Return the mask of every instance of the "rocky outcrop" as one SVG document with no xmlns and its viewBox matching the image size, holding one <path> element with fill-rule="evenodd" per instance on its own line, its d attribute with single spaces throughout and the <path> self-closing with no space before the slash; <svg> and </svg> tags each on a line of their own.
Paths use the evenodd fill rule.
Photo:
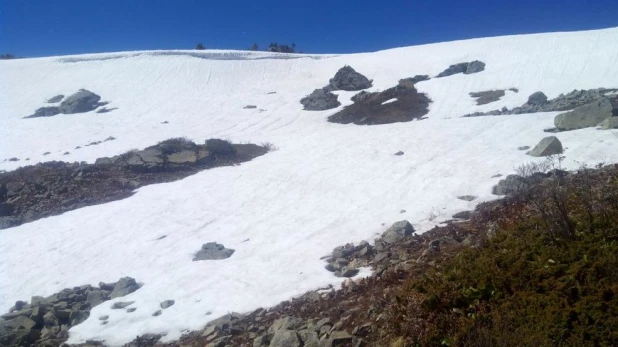
<svg viewBox="0 0 618 347">
<path fill-rule="evenodd" d="M 618 107 L 615 107 L 610 98 L 603 97 L 598 100 L 579 107 L 571 111 L 557 115 L 554 120 L 554 125 L 560 130 L 572 130 L 597 126 L 605 120 L 611 117 L 614 113 L 618 112 Z"/>
<path fill-rule="evenodd" d="M 101 96 L 84 89 L 80 89 L 77 93 L 73 94 L 62 101 L 58 107 L 43 107 L 36 110 L 34 114 L 24 117 L 25 118 L 34 118 L 54 116 L 58 114 L 71 114 L 88 112 L 93 110 L 108 103 L 100 103 Z M 49 103 L 55 103 L 59 102 L 65 97 L 62 95 L 58 95 L 47 101 Z"/>
<path fill-rule="evenodd" d="M 330 91 L 338 90 L 351 91 L 358 91 L 364 89 L 370 88 L 373 82 L 363 75 L 357 72 L 351 67 L 346 65 L 337 71 L 337 72 L 333 78 L 329 80 L 329 85 L 324 88 L 325 90 Z"/>
<path fill-rule="evenodd" d="M 456 74 L 460 73 L 467 74 L 471 74 L 480 72 L 484 70 L 486 65 L 480 61 L 476 60 L 471 62 L 467 62 L 451 65 L 445 70 L 436 76 L 437 78 L 450 76 Z"/>
<path fill-rule="evenodd" d="M 399 86 L 405 88 L 412 88 L 415 84 L 419 82 L 428 80 L 430 79 L 428 75 L 417 75 L 415 76 L 410 78 L 406 78 L 399 80 L 398 85 Z"/>
<path fill-rule="evenodd" d="M 341 105 L 338 100 L 338 96 L 325 89 L 315 89 L 311 94 L 301 99 L 300 102 L 304 107 L 304 110 L 317 111 L 332 109 L 337 107 Z"/>
<path fill-rule="evenodd" d="M 87 285 L 66 289 L 45 298 L 38 296 L 32 297 L 30 303 L 18 300 L 8 313 L 1 316 L 0 325 L 0 346 L 60 346 L 68 337 L 68 330 L 73 326 L 80 324 L 88 318 L 92 308 L 114 297 L 114 293 L 129 294 L 140 288 L 133 278 L 125 277 L 114 283 L 106 284 L 101 282 L 98 287 Z M 127 283 L 136 284 L 127 287 Z M 107 323 L 107 317 L 101 321 Z"/>
<path fill-rule="evenodd" d="M 210 243 L 203 244 L 201 249 L 194 255 L 193 261 L 208 260 L 219 260 L 228 258 L 232 256 L 235 250 L 225 248 L 224 245 L 213 242 L 208 242 Z"/>
<path fill-rule="evenodd" d="M 424 94 L 418 93 L 413 84 L 408 82 L 400 83 L 397 87 L 390 88 L 382 92 L 377 92 L 371 93 L 362 91 L 351 98 L 354 104 L 347 106 L 342 110 L 328 117 L 329 122 L 344 124 L 369 125 L 386 124 L 400 122 L 406 122 L 421 118 L 428 113 L 428 107 L 431 100 Z"/>
<path fill-rule="evenodd" d="M 23 167 L 11 172 L 0 173 L 0 230 L 45 217 L 58 214 L 86 206 L 122 199 L 132 195 L 135 189 L 149 184 L 174 181 L 203 170 L 219 166 L 238 164 L 269 152 L 269 148 L 250 144 L 240 144 L 234 145 L 220 139 L 209 139 L 203 146 L 184 139 L 171 139 L 139 151 L 131 151 L 121 155 L 109 158 L 100 158 L 93 164 L 81 163 L 49 162 Z M 114 139 L 110 136 L 106 141 Z"/>
<path fill-rule="evenodd" d="M 526 183 L 524 178 L 521 176 L 512 174 L 499 181 L 497 185 L 492 188 L 492 194 L 497 195 L 513 195 L 515 194 L 525 187 Z"/>
<path fill-rule="evenodd" d="M 557 137 L 553 136 L 549 136 L 542 139 L 532 150 L 527 153 L 528 155 L 536 157 L 542 157 L 560 154 L 564 151 L 561 142 Z"/>
<path fill-rule="evenodd" d="M 516 107 L 510 110 L 505 107 L 499 110 L 494 110 L 487 112 L 480 112 L 464 115 L 464 117 L 489 116 L 519 114 L 543 112 L 568 111 L 587 104 L 592 103 L 606 97 L 606 94 L 617 91 L 618 89 L 614 89 L 598 88 L 599 89 L 581 90 L 574 90 L 567 94 L 561 94 L 554 99 L 547 100 L 545 95 L 541 92 L 536 92 L 530 95 L 527 102 L 520 107 Z"/>
</svg>

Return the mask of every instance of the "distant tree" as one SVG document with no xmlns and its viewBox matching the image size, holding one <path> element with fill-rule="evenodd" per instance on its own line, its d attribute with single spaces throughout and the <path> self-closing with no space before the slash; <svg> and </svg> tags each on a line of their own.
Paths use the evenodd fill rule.
<svg viewBox="0 0 618 347">
<path fill-rule="evenodd" d="M 11 59 L 15 59 L 16 57 L 12 54 L 8 54 L 8 53 L 6 54 L 0 54 L 0 59 L 6 60 Z"/>
<path fill-rule="evenodd" d="M 256 44 L 258 43 L 254 43 L 251 47 L 250 50 L 253 51 L 258 51 L 259 49 L 258 45 Z"/>
<path fill-rule="evenodd" d="M 205 49 L 205 45 L 204 47 L 203 42 L 202 44 L 201 42 L 197 44 L 195 48 L 197 50 L 203 50 Z"/>
</svg>

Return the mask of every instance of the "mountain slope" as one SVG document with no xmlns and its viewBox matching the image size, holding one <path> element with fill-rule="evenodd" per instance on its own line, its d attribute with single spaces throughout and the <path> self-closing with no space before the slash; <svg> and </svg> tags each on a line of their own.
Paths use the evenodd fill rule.
<svg viewBox="0 0 618 347">
<path fill-rule="evenodd" d="M 70 329 L 72 343 L 96 338 L 116 346 L 146 332 L 167 333 L 168 341 L 179 337 L 183 330 L 200 328 L 209 320 L 232 311 L 246 311 L 276 303 L 315 288 L 342 282 L 326 270 L 320 257 L 345 242 L 371 240 L 394 221 L 408 219 L 420 233 L 481 201 L 492 199 L 491 186 L 522 163 L 534 160 L 516 147 L 538 143 L 558 112 L 494 117 L 461 118 L 462 114 L 522 105 L 531 93 L 541 90 L 550 98 L 578 89 L 618 87 L 618 28 L 595 31 L 488 38 L 403 48 L 364 54 L 328 56 L 282 56 L 266 53 L 205 51 L 138 52 L 0 61 L 0 145 L 2 158 L 19 157 L 19 162 L 0 162 L 2 171 L 46 160 L 94 161 L 98 157 L 116 155 L 133 148 L 143 148 L 168 138 L 184 136 L 200 142 L 213 136 L 237 141 L 272 142 L 279 150 L 238 166 L 205 171 L 180 181 L 144 187 L 130 198 L 74 211 L 0 231 L 0 306 L 6 311 L 17 299 L 27 300 L 33 295 L 48 295 L 67 287 L 133 276 L 145 286 L 121 300 L 135 302 L 136 312 L 109 309 L 113 301 L 95 307 L 87 321 Z M 416 88 L 433 100 L 426 120 L 377 126 L 338 125 L 325 122 L 334 111 L 304 112 L 298 100 L 323 85 L 346 63 L 373 80 L 372 92 L 396 86 L 398 79 L 426 74 L 433 77 L 452 64 L 474 60 L 486 62 L 486 70 L 472 75 L 461 74 L 417 83 Z M 581 163 L 618 162 L 618 137 L 611 132 L 590 128 L 556 134 L 566 148 L 564 166 L 575 169 Z M 61 115 L 47 118 L 23 119 L 55 94 L 70 94 L 81 88 L 92 90 L 118 109 L 110 113 Z M 192 255 L 203 243 L 216 241 L 237 251 L 230 259 L 211 262 L 191 262 Z M 479 106 L 468 93 L 517 87 L 497 102 Z M 151 316 L 163 300 L 176 300 L 160 317 Z M 117 140 L 75 150 L 74 148 L 110 136 Z M 355 92 L 337 92 L 344 107 Z M 456 199 L 459 195 L 478 195 L 472 203 Z M 108 314 L 109 324 L 102 326 L 97 317 Z M 247 104 L 257 105 L 258 109 L 242 109 Z"/>
</svg>

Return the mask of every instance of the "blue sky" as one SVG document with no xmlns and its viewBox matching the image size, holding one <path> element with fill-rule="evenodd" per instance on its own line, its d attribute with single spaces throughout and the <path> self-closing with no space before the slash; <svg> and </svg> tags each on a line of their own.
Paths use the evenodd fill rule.
<svg viewBox="0 0 618 347">
<path fill-rule="evenodd" d="M 554 0 L 490 0 L 467 1 L 446 0 L 424 1 L 407 0 L 381 1 L 314 0 L 310 1 L 254 0 L 224 1 L 202 0 L 0 0 L 0 52 L 30 57 L 83 53 L 152 49 L 191 49 L 200 41 L 208 48 L 229 49 L 245 49 L 255 42 L 263 49 L 269 42 L 296 43 L 298 49 L 308 53 L 343 53 L 372 51 L 402 46 L 479 37 L 554 31 L 568 31 L 604 28 L 618 26 L 617 0 Z"/>
</svg>

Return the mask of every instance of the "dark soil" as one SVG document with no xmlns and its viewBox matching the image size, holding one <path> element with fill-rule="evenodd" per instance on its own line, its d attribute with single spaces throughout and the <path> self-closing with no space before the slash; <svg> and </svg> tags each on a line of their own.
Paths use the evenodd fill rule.
<svg viewBox="0 0 618 347">
<path fill-rule="evenodd" d="M 372 93 L 362 92 L 353 97 L 354 104 L 346 107 L 341 111 L 329 117 L 328 122 L 345 124 L 370 125 L 387 124 L 401 122 L 408 122 L 422 117 L 428 113 L 428 106 L 431 101 L 426 95 L 418 92 L 413 85 L 404 86 L 400 85 L 381 92 Z M 398 100 L 385 104 L 382 103 L 394 98 Z"/>
<path fill-rule="evenodd" d="M 477 105 L 482 105 L 497 101 L 506 94 L 504 90 L 489 90 L 491 91 L 474 92 L 470 93 L 470 97 L 476 98 Z"/>
<path fill-rule="evenodd" d="M 203 170 L 223 166 L 236 165 L 267 153 L 269 149 L 251 144 L 234 144 L 235 153 L 213 156 L 212 160 L 183 165 L 177 165 L 172 168 L 163 170 L 145 170 L 120 164 L 93 164 L 60 162 L 54 161 L 20 168 L 14 171 L 0 174 L 0 230 L 50 216 L 59 214 L 86 206 L 95 205 L 126 198 L 132 195 L 135 189 L 146 185 L 176 181 Z"/>
</svg>

